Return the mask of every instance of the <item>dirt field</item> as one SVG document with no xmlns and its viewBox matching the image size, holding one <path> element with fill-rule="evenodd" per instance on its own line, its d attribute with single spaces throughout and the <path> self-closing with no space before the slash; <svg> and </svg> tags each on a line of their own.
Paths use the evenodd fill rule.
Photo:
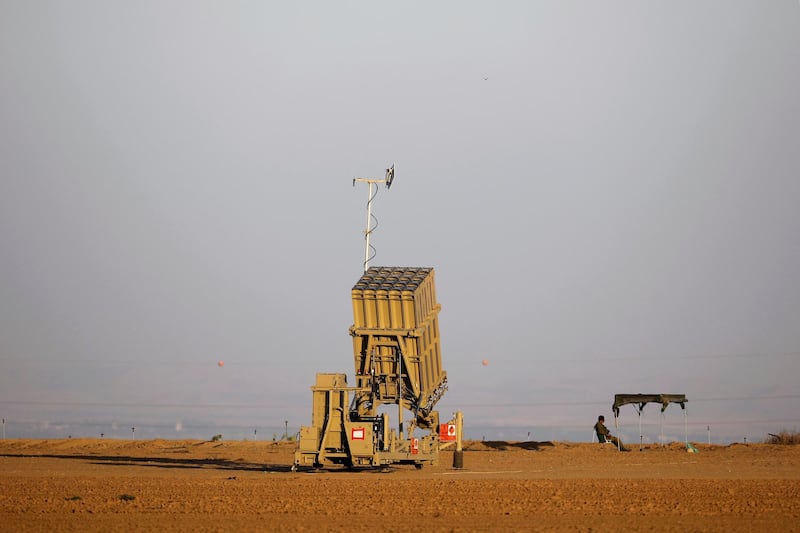
<svg viewBox="0 0 800 533">
<path fill-rule="evenodd" d="M 420 470 L 404 466 L 380 470 L 358 471 L 290 472 L 294 445 L 263 442 L 142 441 L 73 439 L 65 440 L 0 440 L 0 531 L 367 531 L 800 531 L 800 446 L 774 446 L 766 445 L 698 446 L 699 453 L 689 453 L 679 444 L 624 453 L 600 444 L 469 442 L 465 448 L 464 469 L 452 469 L 452 453 L 443 452 L 441 465 Z"/>
</svg>

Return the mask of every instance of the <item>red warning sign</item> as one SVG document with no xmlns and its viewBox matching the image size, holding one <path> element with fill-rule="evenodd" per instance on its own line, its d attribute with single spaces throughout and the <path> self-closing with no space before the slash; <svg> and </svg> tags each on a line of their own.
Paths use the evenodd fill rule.
<svg viewBox="0 0 800 533">
<path fill-rule="evenodd" d="M 351 431 L 351 440 L 364 440 L 365 438 L 365 430 L 362 426 L 361 428 L 353 428 Z"/>
<path fill-rule="evenodd" d="M 440 424 L 440 429 L 439 433 L 441 441 L 456 441 L 456 428 L 455 424 Z"/>
<path fill-rule="evenodd" d="M 418 438 L 412 438 L 411 441 L 411 454 L 418 454 L 419 452 L 419 442 Z"/>
</svg>

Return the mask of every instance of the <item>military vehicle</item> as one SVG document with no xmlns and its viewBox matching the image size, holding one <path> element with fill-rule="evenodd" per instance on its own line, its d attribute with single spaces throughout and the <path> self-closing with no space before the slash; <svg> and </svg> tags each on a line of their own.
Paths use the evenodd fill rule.
<svg viewBox="0 0 800 533">
<path fill-rule="evenodd" d="M 396 175 L 393 164 L 382 179 L 354 178 L 352 183 L 368 183 L 367 220 L 365 232 L 364 273 L 352 289 L 354 323 L 349 331 L 353 341 L 355 383 L 350 387 L 344 373 L 318 373 L 312 391 L 312 425 L 301 427 L 298 435 L 293 468 L 341 465 L 349 467 L 386 465 L 396 463 L 412 464 L 420 468 L 426 463 L 437 464 L 440 450 L 455 443 L 454 467 L 463 467 L 462 434 L 462 415 L 458 411 L 446 424 L 440 424 L 438 411 L 433 408 L 447 389 L 447 376 L 442 367 L 438 317 L 440 307 L 436 299 L 433 267 L 369 267 L 375 251 L 369 239 L 377 224 L 371 207 L 380 183 L 390 189 Z M 396 409 L 397 427 L 390 423 L 392 409 Z"/>
<path fill-rule="evenodd" d="M 353 341 L 355 383 L 350 386 L 344 373 L 318 373 L 312 391 L 313 404 L 311 425 L 300 427 L 293 467 L 360 466 L 378 466 L 397 463 L 414 465 L 420 469 L 426 463 L 437 464 L 442 443 L 460 442 L 460 417 L 456 416 L 447 423 L 440 424 L 439 413 L 433 408 L 447 389 L 447 374 L 442 368 L 438 316 L 441 307 L 436 300 L 433 267 L 369 267 L 352 289 L 354 323 L 349 331 Z M 395 408 L 398 426 L 393 427 L 390 421 Z"/>
</svg>

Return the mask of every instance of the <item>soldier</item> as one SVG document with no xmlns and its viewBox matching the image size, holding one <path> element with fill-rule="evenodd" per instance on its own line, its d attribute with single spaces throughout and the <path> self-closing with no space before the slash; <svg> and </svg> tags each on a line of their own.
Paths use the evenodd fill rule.
<svg viewBox="0 0 800 533">
<path fill-rule="evenodd" d="M 608 441 L 614 444 L 622 451 L 629 451 L 629 449 L 625 448 L 619 439 L 613 436 L 604 424 L 604 416 L 600 415 L 597 422 L 594 427 L 599 442 L 603 443 Z"/>
</svg>

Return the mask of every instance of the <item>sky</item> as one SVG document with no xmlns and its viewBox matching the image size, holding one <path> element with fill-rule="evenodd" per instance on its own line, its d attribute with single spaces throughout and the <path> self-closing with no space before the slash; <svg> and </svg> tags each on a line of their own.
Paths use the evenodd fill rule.
<svg viewBox="0 0 800 533">
<path fill-rule="evenodd" d="M 467 438 L 589 441 L 596 415 L 608 416 L 616 393 L 684 393 L 688 409 L 645 407 L 644 440 L 668 439 L 725 442 L 765 439 L 767 433 L 800 428 L 800 27 L 800 1 L 608 2 L 550 1 L 470 2 L 42 1 L 0 0 L 0 412 L 6 437 L 112 436 L 269 438 L 309 424 L 315 372 L 353 372 L 351 288 L 362 274 L 367 187 L 352 178 L 382 178 L 385 167 L 396 164 L 396 181 L 373 200 L 375 265 L 435 267 L 444 370 L 450 387 L 438 406 L 444 420 L 463 410 Z M 618 420 L 623 438 L 639 440 L 639 414 L 627 405 Z"/>
</svg>

